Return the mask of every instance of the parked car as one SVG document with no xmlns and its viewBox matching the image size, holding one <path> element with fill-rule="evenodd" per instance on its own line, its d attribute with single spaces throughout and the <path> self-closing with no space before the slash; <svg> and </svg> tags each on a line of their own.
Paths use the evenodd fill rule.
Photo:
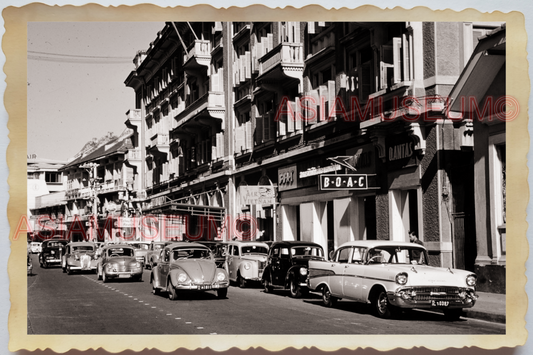
<svg viewBox="0 0 533 355">
<path fill-rule="evenodd" d="M 148 267 L 152 270 L 154 266 L 157 265 L 159 259 L 159 255 L 164 246 L 165 246 L 166 242 L 162 241 L 152 241 L 150 245 L 146 255 L 144 264 L 147 269 Z"/>
<path fill-rule="evenodd" d="M 65 246 L 70 242 L 68 240 L 56 238 L 51 238 L 53 239 L 46 240 L 42 242 L 41 251 L 38 258 L 39 262 L 41 268 L 46 268 L 52 265 L 61 265 L 62 260 L 62 256 L 65 250 Z"/>
<path fill-rule="evenodd" d="M 210 248 L 214 255 L 215 261 L 217 267 L 223 268 L 226 260 L 225 251 L 226 245 L 219 241 L 195 241 L 195 242 L 206 246 Z"/>
<path fill-rule="evenodd" d="M 156 266 L 152 269 L 151 274 L 150 281 L 152 285 L 152 293 L 157 294 L 161 291 L 167 291 L 169 299 L 174 300 L 178 298 L 180 293 L 188 291 L 201 291 L 216 290 L 218 298 L 226 298 L 229 285 L 229 280 L 226 270 L 217 267 L 212 252 L 208 247 L 198 243 L 184 242 L 176 242 L 165 246 L 161 253 L 161 258 Z"/>
<path fill-rule="evenodd" d="M 423 246 L 414 243 L 390 241 L 347 241 L 335 251 L 332 261 L 310 261 L 308 283 L 310 290 L 321 292 L 324 305 L 333 306 L 338 299 L 344 298 L 370 304 L 378 317 L 389 318 L 398 310 L 415 308 L 443 310 L 448 319 L 456 319 L 460 317 L 463 308 L 473 307 L 477 298 L 475 290 L 476 275 L 468 271 L 456 269 L 429 266 L 427 252 Z"/>
<path fill-rule="evenodd" d="M 298 241 L 283 241 L 273 243 L 269 252 L 266 266 L 262 278 L 263 285 L 266 293 L 272 292 L 274 288 L 278 288 L 289 289 L 291 297 L 297 298 L 308 292 L 307 281 L 308 264 L 310 260 L 324 260 L 324 250 L 320 245 L 312 242 Z"/>
<path fill-rule="evenodd" d="M 41 252 L 42 248 L 42 243 L 40 242 L 31 242 L 30 247 L 30 252 L 33 254 L 37 254 Z"/>
<path fill-rule="evenodd" d="M 261 282 L 264 269 L 266 264 L 268 252 L 269 249 L 267 244 L 261 242 L 249 241 L 232 241 L 226 243 L 227 265 L 227 269 L 230 281 L 238 282 L 239 287 L 244 288 L 248 282 L 253 281 Z"/>
<path fill-rule="evenodd" d="M 135 248 L 130 245 L 124 244 L 109 244 L 102 248 L 98 257 L 97 271 L 98 279 L 103 281 L 105 283 L 114 278 L 130 278 L 138 281 L 142 281 L 143 268 L 142 263 L 136 260 L 135 255 Z"/>
<path fill-rule="evenodd" d="M 134 247 L 135 249 L 135 256 L 137 261 L 143 264 L 143 268 L 144 266 L 147 254 L 149 250 L 151 242 L 140 241 L 137 241 L 128 243 L 130 245 Z"/>
<path fill-rule="evenodd" d="M 96 245 L 91 242 L 70 242 L 65 247 L 65 251 L 62 257 L 62 267 L 63 271 L 70 275 L 75 270 L 92 271 L 96 271 L 97 262 L 96 257 Z"/>
<path fill-rule="evenodd" d="M 33 276 L 33 265 L 31 253 L 27 252 L 27 275 Z"/>
</svg>

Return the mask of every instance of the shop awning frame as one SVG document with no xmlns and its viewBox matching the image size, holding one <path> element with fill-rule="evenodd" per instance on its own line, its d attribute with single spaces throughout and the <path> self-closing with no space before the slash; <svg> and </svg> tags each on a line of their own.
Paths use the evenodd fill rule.
<svg viewBox="0 0 533 355">
<path fill-rule="evenodd" d="M 216 221 L 220 222 L 224 221 L 226 214 L 226 207 L 220 207 L 200 205 L 196 205 L 180 203 L 174 201 L 170 201 L 161 205 L 153 207 L 149 209 L 143 210 L 144 214 L 156 214 L 179 215 L 179 214 L 195 216 L 201 216 L 212 217 Z"/>
</svg>

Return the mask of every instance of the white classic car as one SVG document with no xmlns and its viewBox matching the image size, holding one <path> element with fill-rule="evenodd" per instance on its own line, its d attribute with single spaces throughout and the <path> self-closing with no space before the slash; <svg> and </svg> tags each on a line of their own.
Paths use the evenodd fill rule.
<svg viewBox="0 0 533 355">
<path fill-rule="evenodd" d="M 364 240 L 344 243 L 335 252 L 331 261 L 309 260 L 308 286 L 311 291 L 321 291 L 324 305 L 332 307 L 338 299 L 343 298 L 371 304 L 377 317 L 388 318 L 400 308 L 438 309 L 443 310 L 446 317 L 451 320 L 459 319 L 463 308 L 473 307 L 477 298 L 475 287 L 477 278 L 474 273 L 463 270 L 429 266 L 427 251 L 423 246 L 414 243 L 390 241 Z"/>
<path fill-rule="evenodd" d="M 249 241 L 233 241 L 225 243 L 226 247 L 227 269 L 230 281 L 234 281 L 238 283 L 239 287 L 244 288 L 248 282 L 261 282 L 263 272 L 266 262 L 269 248 L 267 244 L 261 242 Z"/>
</svg>

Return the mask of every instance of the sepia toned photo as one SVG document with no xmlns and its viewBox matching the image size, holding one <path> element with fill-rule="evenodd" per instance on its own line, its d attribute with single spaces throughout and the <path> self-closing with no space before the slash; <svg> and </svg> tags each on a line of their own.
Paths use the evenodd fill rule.
<svg viewBox="0 0 533 355">
<path fill-rule="evenodd" d="M 25 91 L 25 105 L 7 112 L 24 112 L 10 117 L 10 124 L 24 129 L 9 149 L 20 147 L 27 156 L 10 161 L 10 184 L 16 186 L 9 202 L 12 248 L 10 268 L 12 301 L 11 350 L 49 347 L 56 351 L 102 347 L 108 351 L 210 347 L 215 350 L 252 346 L 275 350 L 301 345 L 327 350 L 368 346 L 381 350 L 418 345 L 437 350 L 449 347 L 477 346 L 490 349 L 524 343 L 525 287 L 525 208 L 527 204 L 525 162 L 527 148 L 516 142 L 526 137 L 528 81 L 518 84 L 525 60 L 523 18 L 516 14 L 438 16 L 429 10 L 395 12 L 368 8 L 334 17 L 325 10 L 320 18 L 308 11 L 267 11 L 268 16 L 219 10 L 164 13 L 149 5 L 153 18 L 136 18 L 128 8 L 127 19 L 110 16 L 106 9 L 91 5 L 92 17 L 42 6 L 12 9 L 12 24 L 6 16 L 6 38 L 14 37 L 13 29 L 25 29 L 26 50 L 13 52 L 24 59 L 25 82 L 10 86 L 10 56 L 7 50 L 7 99 L 10 90 Z M 64 16 L 60 22 L 47 18 L 55 11 Z M 25 11 L 26 20 L 15 20 Z M 28 268 L 22 275 L 23 258 Z"/>
</svg>

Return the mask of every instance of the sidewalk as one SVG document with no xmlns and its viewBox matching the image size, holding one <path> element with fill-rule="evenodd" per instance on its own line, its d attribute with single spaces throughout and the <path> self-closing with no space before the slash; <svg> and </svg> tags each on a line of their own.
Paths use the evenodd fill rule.
<svg viewBox="0 0 533 355">
<path fill-rule="evenodd" d="M 493 322 L 505 323 L 506 319 L 506 294 L 500 294 L 481 292 L 477 292 L 479 297 L 473 308 L 467 309 L 463 309 L 466 318 L 471 318 L 480 319 Z"/>
</svg>

